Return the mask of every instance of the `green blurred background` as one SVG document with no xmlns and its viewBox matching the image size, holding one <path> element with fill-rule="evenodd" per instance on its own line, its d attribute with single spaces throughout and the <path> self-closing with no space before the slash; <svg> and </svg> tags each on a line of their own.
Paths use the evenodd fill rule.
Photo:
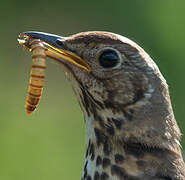
<svg viewBox="0 0 185 180">
<path fill-rule="evenodd" d="M 185 109 L 184 111 L 185 98 L 184 94 L 185 90 L 185 52 L 184 48 L 185 38 L 185 1 L 163 0 L 148 1 L 146 0 L 125 0 L 106 1 L 102 0 L 86 1 L 51 1 L 47 0 L 41 1 L 6 0 L 1 2 L 0 9 L 0 90 L 0 113 L 0 180 L 38 180 L 67 179 L 71 180 L 80 179 L 85 149 L 85 130 L 83 116 L 76 99 L 71 89 L 70 83 L 66 80 L 64 72 L 59 65 L 54 63 L 48 59 L 47 76 L 44 93 L 38 109 L 30 116 L 26 115 L 24 107 L 27 91 L 31 60 L 30 53 L 24 51 L 16 41 L 17 35 L 21 32 L 31 30 L 48 32 L 66 36 L 82 31 L 95 30 L 100 30 L 111 31 L 125 36 L 137 42 L 148 52 L 158 65 L 169 85 L 174 111 L 179 125 L 183 134 L 185 133 Z M 185 150 L 185 137 L 183 136 L 181 143 Z"/>
</svg>

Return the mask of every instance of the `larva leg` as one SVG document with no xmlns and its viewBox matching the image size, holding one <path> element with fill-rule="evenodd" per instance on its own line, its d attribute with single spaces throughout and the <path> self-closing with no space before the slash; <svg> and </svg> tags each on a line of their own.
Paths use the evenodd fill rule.
<svg viewBox="0 0 185 180">
<path fill-rule="evenodd" d="M 29 83 L 28 93 L 26 105 L 26 110 L 27 114 L 31 114 L 36 108 L 39 102 L 42 92 L 44 84 L 45 75 L 46 63 L 46 59 L 45 48 L 41 41 L 37 39 L 33 40 L 32 39 L 30 43 L 32 54 L 32 64 L 31 75 Z"/>
</svg>

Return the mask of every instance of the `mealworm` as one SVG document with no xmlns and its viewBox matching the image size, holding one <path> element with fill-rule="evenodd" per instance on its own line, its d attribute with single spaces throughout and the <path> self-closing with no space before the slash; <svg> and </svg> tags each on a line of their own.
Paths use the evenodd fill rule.
<svg viewBox="0 0 185 180">
<path fill-rule="evenodd" d="M 27 114 L 31 114 L 36 108 L 38 105 L 40 98 L 40 97 L 42 94 L 44 83 L 46 67 L 46 57 L 45 48 L 42 42 L 38 39 L 33 39 L 35 40 L 30 40 L 30 44 L 29 42 L 31 48 L 30 49 L 32 53 L 32 67 L 30 75 L 29 85 L 27 98 L 26 103 L 26 110 Z"/>
</svg>

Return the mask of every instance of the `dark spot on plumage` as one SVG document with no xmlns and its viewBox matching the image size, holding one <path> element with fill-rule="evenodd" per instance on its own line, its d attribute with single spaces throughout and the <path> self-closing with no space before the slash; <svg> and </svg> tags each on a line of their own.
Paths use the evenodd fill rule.
<svg viewBox="0 0 185 180">
<path fill-rule="evenodd" d="M 102 119 L 98 119 L 100 120 L 98 121 L 100 126 L 103 127 L 105 126 L 104 121 Z"/>
<path fill-rule="evenodd" d="M 98 166 L 102 164 L 102 159 L 98 154 L 96 161 L 96 166 Z"/>
<path fill-rule="evenodd" d="M 88 153 L 88 149 L 87 147 L 85 156 L 87 159 Z"/>
<path fill-rule="evenodd" d="M 83 175 L 84 179 L 87 177 L 87 167 L 88 161 L 86 161 L 84 168 L 84 177 Z"/>
<path fill-rule="evenodd" d="M 111 145 L 108 140 L 107 138 L 103 145 L 103 150 L 105 154 L 105 155 L 109 156 L 112 150 Z"/>
<path fill-rule="evenodd" d="M 103 129 L 105 126 L 104 121 L 103 120 L 99 114 L 97 113 L 99 112 L 95 112 L 93 115 L 95 120 L 99 122 L 99 124 Z"/>
<path fill-rule="evenodd" d="M 127 111 L 123 109 L 123 113 L 125 118 L 130 121 L 133 119 L 133 113 L 131 113 L 132 111 L 127 110 L 129 111 Z"/>
<path fill-rule="evenodd" d="M 120 164 L 124 162 L 125 158 L 124 159 L 123 155 L 119 154 L 115 154 L 114 156 L 115 158 L 115 162 L 116 164 Z"/>
<path fill-rule="evenodd" d="M 101 175 L 100 179 L 103 180 L 107 180 L 109 177 L 107 173 L 103 172 Z"/>
<path fill-rule="evenodd" d="M 160 180 L 171 180 L 173 179 L 169 176 L 165 175 L 159 175 L 155 178 L 158 178 Z"/>
<path fill-rule="evenodd" d="M 84 171 L 84 175 L 83 178 L 85 179 L 87 176 L 87 171 Z"/>
<path fill-rule="evenodd" d="M 104 101 L 104 104 L 107 109 L 111 109 L 113 112 L 115 108 L 116 110 L 115 103 L 114 105 L 110 99 L 108 99 Z"/>
<path fill-rule="evenodd" d="M 102 142 L 102 144 L 106 142 L 108 138 L 104 133 L 103 131 L 97 128 L 94 128 L 96 138 L 98 147 Z"/>
<path fill-rule="evenodd" d="M 172 180 L 172 178 L 167 176 L 166 176 L 161 177 L 165 180 Z"/>
<path fill-rule="evenodd" d="M 82 103 L 88 115 L 89 116 L 90 116 L 89 105 L 89 101 L 85 90 L 81 88 L 82 95 L 81 98 Z"/>
<path fill-rule="evenodd" d="M 109 123 L 113 123 L 112 122 L 111 118 L 107 118 L 107 122 Z"/>
<path fill-rule="evenodd" d="M 124 149 L 127 154 L 130 154 L 138 158 L 140 158 L 144 156 L 146 154 L 151 154 L 160 159 L 166 157 L 165 155 L 166 153 L 170 153 L 169 150 L 165 149 L 162 149 L 158 147 L 152 147 L 144 145 L 140 143 L 126 142 L 124 144 Z"/>
<path fill-rule="evenodd" d="M 136 161 L 136 165 L 137 164 L 139 169 L 144 169 L 147 165 L 146 161 L 141 160 L 137 160 L 139 161 Z"/>
<path fill-rule="evenodd" d="M 119 118 L 115 119 L 117 118 L 112 118 L 112 120 L 115 125 L 117 129 L 121 129 L 123 121 L 123 119 Z"/>
<path fill-rule="evenodd" d="M 87 180 L 92 180 L 91 176 L 88 175 L 87 178 Z"/>
<path fill-rule="evenodd" d="M 138 158 L 141 157 L 143 157 L 145 153 L 144 150 L 145 147 L 143 145 L 143 149 L 140 145 L 141 144 L 133 143 L 124 143 L 124 149 L 126 153 L 133 155 Z"/>
<path fill-rule="evenodd" d="M 91 140 L 89 140 L 86 152 L 86 158 L 88 155 L 91 143 Z"/>
<path fill-rule="evenodd" d="M 129 111 L 132 115 L 134 113 L 134 109 L 129 109 Z"/>
<path fill-rule="evenodd" d="M 103 160 L 102 164 L 103 168 L 105 168 L 109 166 L 111 162 L 109 158 L 103 158 Z"/>
<path fill-rule="evenodd" d="M 108 96 L 106 100 L 104 100 L 104 105 L 106 109 L 110 109 L 113 113 L 116 113 L 120 111 L 120 109 L 119 104 L 115 103 L 114 100 L 115 95 L 115 91 L 113 91 L 107 90 Z M 110 83 L 109 81 L 108 83 Z"/>
<path fill-rule="evenodd" d="M 93 152 L 94 154 L 94 144 L 92 143 L 90 143 L 89 150 L 89 151 L 90 156 Z"/>
<path fill-rule="evenodd" d="M 138 142 L 138 138 L 134 136 L 130 136 L 128 141 L 124 142 L 126 144 L 132 143 L 130 144 L 134 143 L 133 144 Z M 140 142 L 139 144 L 141 144 Z"/>
<path fill-rule="evenodd" d="M 111 168 L 111 174 L 114 175 L 118 176 L 118 177 L 122 178 L 126 177 L 126 174 L 125 174 L 123 169 L 120 167 L 116 165 L 112 165 Z"/>
<path fill-rule="evenodd" d="M 133 99 L 133 103 L 134 105 L 137 101 L 141 100 L 144 96 L 144 93 L 142 89 L 138 89 L 135 94 L 134 101 Z"/>
<path fill-rule="evenodd" d="M 87 170 L 87 166 L 88 162 L 87 160 L 84 166 L 84 170 Z"/>
<path fill-rule="evenodd" d="M 91 143 L 89 153 L 91 156 L 91 160 L 94 160 L 95 154 L 95 148 L 93 143 Z"/>
<path fill-rule="evenodd" d="M 93 152 L 91 155 L 91 160 L 93 161 L 95 157 L 95 154 Z"/>
<path fill-rule="evenodd" d="M 98 172 L 96 171 L 94 175 L 94 180 L 100 180 L 100 176 Z"/>
<path fill-rule="evenodd" d="M 110 124 L 106 124 L 105 127 L 106 125 L 106 130 L 109 134 L 113 136 L 115 134 L 114 127 Z"/>
</svg>

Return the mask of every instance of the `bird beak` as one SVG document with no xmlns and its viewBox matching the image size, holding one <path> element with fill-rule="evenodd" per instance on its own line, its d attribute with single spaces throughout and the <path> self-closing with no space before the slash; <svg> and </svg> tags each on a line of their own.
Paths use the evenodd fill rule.
<svg viewBox="0 0 185 180">
<path fill-rule="evenodd" d="M 63 47 L 63 42 L 65 41 L 66 37 L 63 37 L 56 35 L 40 32 L 37 32 L 32 31 L 28 32 L 24 32 L 19 35 L 19 40 L 18 38 L 19 43 L 23 45 L 30 49 L 29 40 L 32 39 L 40 39 L 43 43 L 46 49 L 46 54 L 47 56 L 56 60 L 62 63 L 70 63 L 77 66 L 78 67 L 87 71 L 90 72 L 91 70 L 90 66 L 80 57 L 73 53 L 65 49 L 64 45 Z"/>
</svg>

